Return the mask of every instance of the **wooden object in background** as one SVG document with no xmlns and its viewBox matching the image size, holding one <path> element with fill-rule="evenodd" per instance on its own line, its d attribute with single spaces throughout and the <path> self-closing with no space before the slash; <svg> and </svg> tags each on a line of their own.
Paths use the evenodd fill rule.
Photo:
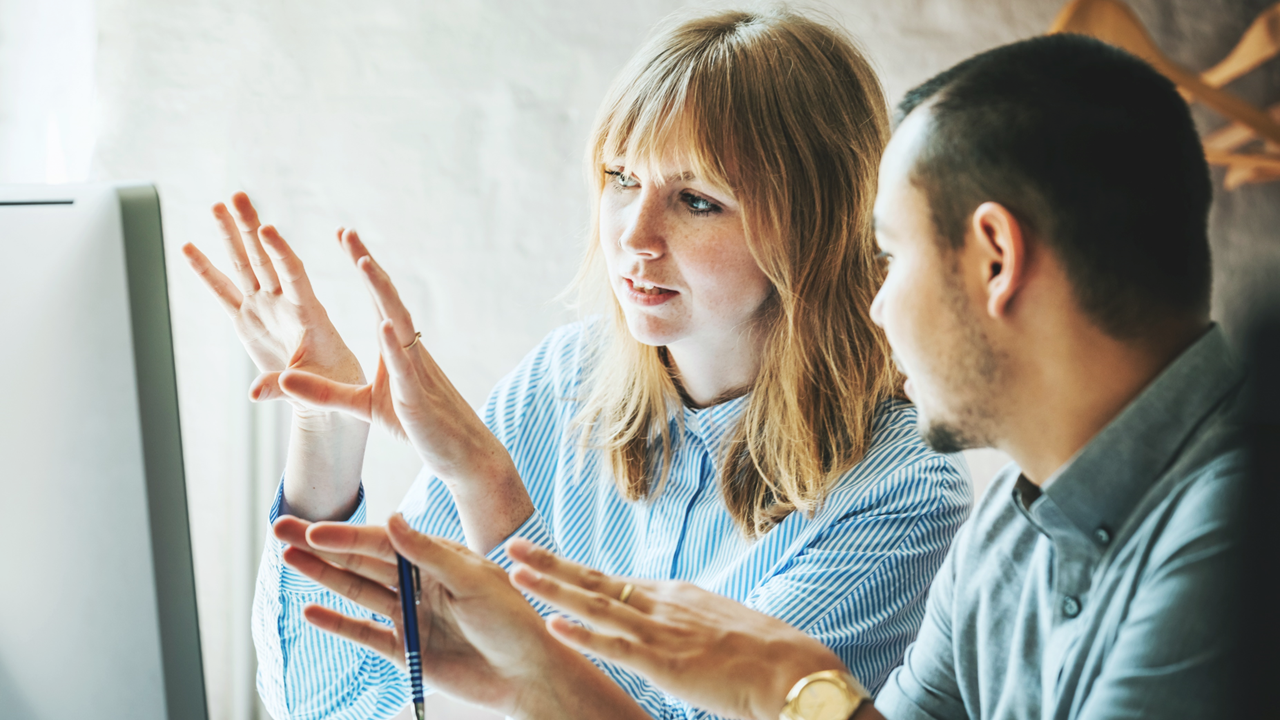
<svg viewBox="0 0 1280 720">
<path fill-rule="evenodd" d="M 1077 33 L 1091 36 L 1126 50 L 1143 59 L 1176 83 L 1188 98 L 1202 102 L 1233 122 L 1203 138 L 1208 162 L 1228 167 L 1225 185 L 1230 190 L 1247 183 L 1280 180 L 1280 104 L 1264 111 L 1219 87 L 1253 70 L 1280 52 L 1280 3 L 1268 8 L 1251 25 L 1235 48 L 1217 65 L 1198 75 L 1173 62 L 1160 51 L 1133 11 L 1120 0 L 1072 0 L 1061 11 L 1050 28 L 1049 33 Z M 1259 137 L 1265 141 L 1261 152 L 1238 152 L 1241 148 Z"/>
</svg>

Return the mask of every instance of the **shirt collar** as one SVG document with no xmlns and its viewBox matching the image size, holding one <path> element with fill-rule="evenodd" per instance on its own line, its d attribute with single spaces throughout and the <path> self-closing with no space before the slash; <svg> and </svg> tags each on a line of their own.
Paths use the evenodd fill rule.
<svg viewBox="0 0 1280 720">
<path fill-rule="evenodd" d="M 682 419 L 685 429 L 701 439 L 705 447 L 713 453 L 718 449 L 726 434 L 733 429 L 744 413 L 749 401 L 750 393 L 712 406 L 697 409 L 684 406 Z"/>
<path fill-rule="evenodd" d="M 1119 529 L 1156 479 L 1170 466 L 1184 441 L 1242 380 L 1243 374 L 1220 327 L 1216 324 L 1179 356 L 1111 422 L 1043 485 L 1042 491 L 1083 534 L 1100 538 L 1099 531 L 1110 534 Z"/>
</svg>

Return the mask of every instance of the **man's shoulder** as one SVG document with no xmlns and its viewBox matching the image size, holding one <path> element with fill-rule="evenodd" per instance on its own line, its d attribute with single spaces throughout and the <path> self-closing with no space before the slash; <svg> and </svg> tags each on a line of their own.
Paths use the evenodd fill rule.
<svg viewBox="0 0 1280 720">
<path fill-rule="evenodd" d="M 1232 448 L 1208 458 L 1201 458 L 1197 466 L 1186 472 L 1168 475 L 1152 491 L 1158 495 L 1149 502 L 1151 509 L 1142 518 L 1134 534 L 1145 539 L 1150 548 L 1148 555 L 1153 566 L 1173 560 L 1186 552 L 1187 548 L 1208 542 L 1233 543 L 1237 538 L 1241 513 L 1249 480 L 1249 458 L 1245 448 Z"/>
</svg>

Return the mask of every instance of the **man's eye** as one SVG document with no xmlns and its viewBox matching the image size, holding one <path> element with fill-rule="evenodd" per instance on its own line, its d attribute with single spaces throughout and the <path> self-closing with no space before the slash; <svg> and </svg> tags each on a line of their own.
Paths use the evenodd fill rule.
<svg viewBox="0 0 1280 720">
<path fill-rule="evenodd" d="M 623 170 L 605 170 L 605 174 L 611 177 L 613 184 L 621 188 L 631 188 L 636 187 L 640 184 L 637 179 Z"/>
</svg>

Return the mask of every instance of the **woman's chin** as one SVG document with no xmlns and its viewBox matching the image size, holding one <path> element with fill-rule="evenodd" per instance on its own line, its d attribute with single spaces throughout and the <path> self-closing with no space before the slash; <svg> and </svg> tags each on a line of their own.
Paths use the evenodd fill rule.
<svg viewBox="0 0 1280 720">
<path fill-rule="evenodd" d="M 651 346 L 666 346 L 679 339 L 682 335 L 679 328 L 669 321 L 637 313 L 627 313 L 627 324 L 631 335 L 639 343 Z"/>
</svg>

